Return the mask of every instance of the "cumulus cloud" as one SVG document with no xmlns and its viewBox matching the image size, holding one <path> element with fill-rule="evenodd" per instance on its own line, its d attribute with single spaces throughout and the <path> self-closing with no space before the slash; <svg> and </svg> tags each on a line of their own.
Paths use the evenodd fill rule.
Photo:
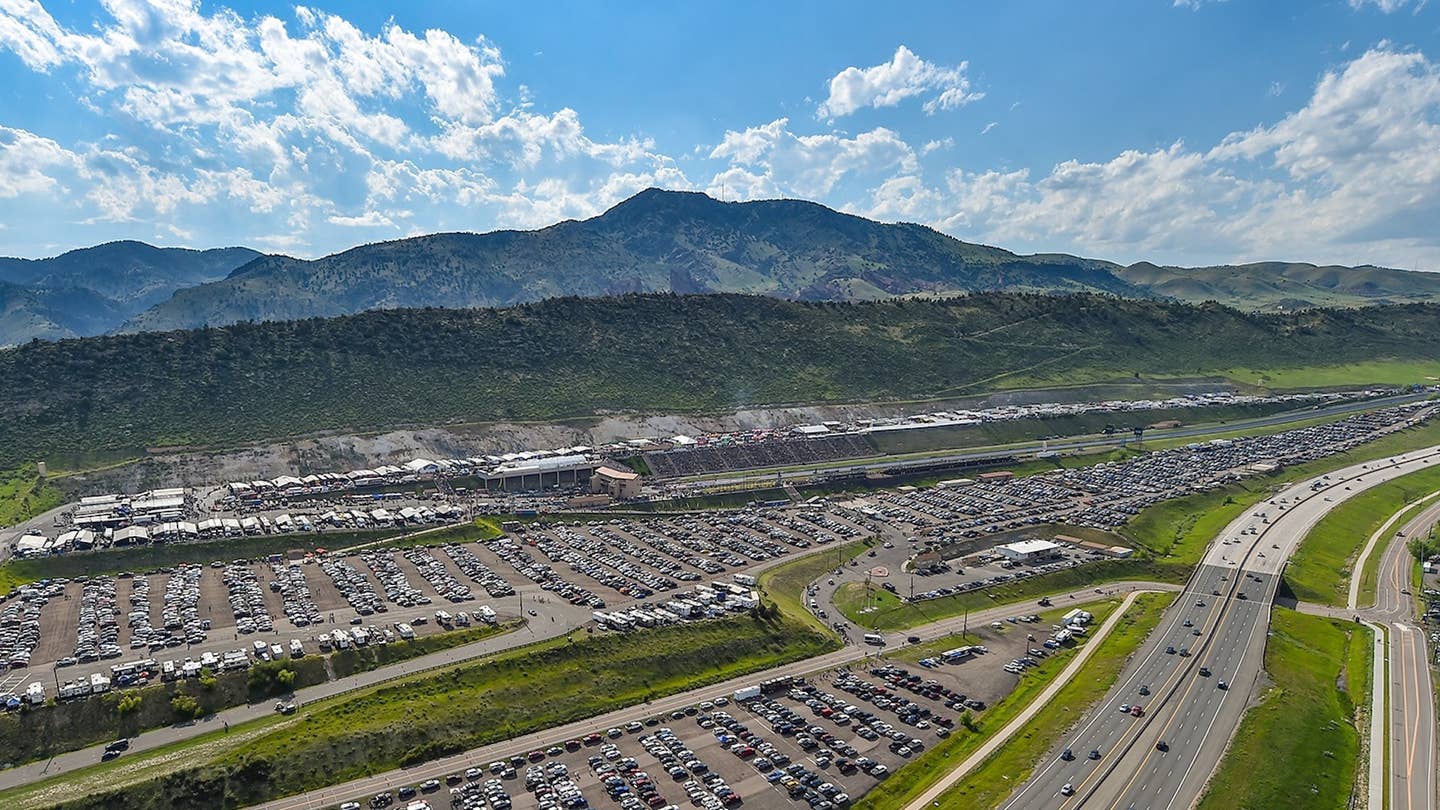
<svg viewBox="0 0 1440 810">
<path fill-rule="evenodd" d="M 913 174 L 918 168 L 916 153 L 895 131 L 880 127 L 849 137 L 831 133 L 798 135 L 791 131 L 789 119 L 781 118 L 761 126 L 729 131 L 708 156 L 712 159 L 721 159 L 745 170 L 745 175 L 730 175 L 726 182 L 739 181 L 731 190 L 746 196 L 773 196 L 772 192 L 815 199 L 825 198 L 844 181 L 857 177 L 873 177 L 883 173 Z M 718 191 L 720 184 L 712 180 L 708 190 Z"/>
<path fill-rule="evenodd" d="M 954 66 L 942 66 L 922 59 L 902 44 L 889 62 L 865 68 L 847 67 L 829 80 L 829 95 L 817 108 L 819 118 L 835 118 L 849 115 L 865 107 L 893 107 L 912 97 L 929 96 L 921 106 L 927 114 L 960 107 L 984 97 L 983 92 L 973 91 L 966 73 L 969 63 L 963 62 Z"/>
<path fill-rule="evenodd" d="M 508 100 L 498 83 L 507 75 L 500 49 L 482 36 L 465 38 L 443 30 L 408 30 L 392 20 L 369 32 L 338 15 L 299 5 L 288 20 L 266 14 L 250 17 L 193 0 L 103 0 L 101 18 L 73 27 L 60 23 L 39 0 L 0 0 L 0 50 L 10 50 L 31 70 L 77 84 L 90 111 L 124 121 L 128 142 L 123 149 L 81 142 L 66 145 L 20 130 L 6 130 L 0 141 L 0 197 L 44 191 L 63 183 L 76 187 L 70 215 L 90 222 L 137 222 L 150 211 L 207 221 L 194 223 L 167 222 L 167 233 L 206 233 L 225 218 L 212 205 L 240 205 L 252 213 L 253 239 L 294 249 L 344 247 L 348 228 L 390 229 L 396 236 L 414 227 L 376 204 L 398 200 L 424 201 L 424 215 L 436 228 L 537 222 L 549 213 L 591 215 L 637 184 L 691 185 L 677 165 L 641 136 L 602 140 L 587 136 L 575 109 L 537 112 L 532 94 L 522 84 Z"/>
<path fill-rule="evenodd" d="M 1210 148 L 1195 148 L 1181 141 L 1152 150 L 1126 150 L 1104 161 L 1064 160 L 1038 179 L 1026 171 L 973 173 L 953 169 L 939 182 L 923 183 L 911 173 L 874 186 L 858 210 L 889 218 L 914 218 L 959 235 L 1035 250 L 1069 250 L 1123 260 L 1147 258 L 1200 262 L 1273 258 L 1352 263 L 1373 262 L 1440 270 L 1440 235 L 1432 227 L 1440 218 L 1440 68 L 1421 54 L 1382 44 L 1319 79 L 1305 106 L 1272 124 L 1232 133 Z"/>
<path fill-rule="evenodd" d="M 76 163 L 76 156 L 52 140 L 38 136 L 27 131 L 0 126 L 0 198 L 14 198 L 24 194 L 54 191 L 59 182 L 51 173 L 58 168 L 73 167 Z"/>
</svg>

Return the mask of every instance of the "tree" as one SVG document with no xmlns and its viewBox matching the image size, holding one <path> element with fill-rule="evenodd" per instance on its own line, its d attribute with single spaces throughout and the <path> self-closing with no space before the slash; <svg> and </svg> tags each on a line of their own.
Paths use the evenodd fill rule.
<svg viewBox="0 0 1440 810">
<path fill-rule="evenodd" d="M 966 709 L 959 718 L 961 726 L 974 733 L 977 729 L 973 713 L 968 709 Z"/>
<path fill-rule="evenodd" d="M 171 706 L 176 715 L 186 719 L 192 719 L 200 716 L 203 712 L 196 698 L 188 694 L 180 693 L 171 698 Z"/>
<path fill-rule="evenodd" d="M 1435 556 L 1438 550 L 1440 550 L 1440 544 L 1433 540 L 1428 538 L 1412 538 L 1407 545 L 1407 547 L 1410 553 L 1417 561 L 1422 563 L 1431 557 Z"/>
<path fill-rule="evenodd" d="M 118 716 L 124 716 L 132 713 L 138 710 L 143 700 L 141 693 L 137 690 L 131 690 L 126 692 L 120 697 L 115 706 L 115 711 Z"/>
</svg>

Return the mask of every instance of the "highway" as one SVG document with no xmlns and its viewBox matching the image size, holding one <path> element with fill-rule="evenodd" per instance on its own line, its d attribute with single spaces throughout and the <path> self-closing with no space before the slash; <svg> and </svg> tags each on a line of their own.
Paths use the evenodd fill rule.
<svg viewBox="0 0 1440 810">
<path fill-rule="evenodd" d="M 1435 705 L 1425 627 L 1417 620 L 1415 599 L 1411 592 L 1411 572 L 1414 561 L 1407 548 L 1409 538 L 1424 534 L 1440 520 L 1440 501 L 1430 505 L 1404 525 L 1392 538 L 1380 561 L 1375 607 L 1360 612 L 1369 621 L 1388 626 L 1389 678 L 1384 685 L 1389 695 L 1388 733 L 1390 738 L 1388 765 L 1390 785 L 1390 807 L 1394 810 L 1431 810 L 1436 807 L 1437 794 L 1436 773 L 1437 758 Z M 1383 755 L 1372 742 L 1371 757 Z"/>
<path fill-rule="evenodd" d="M 1068 761 L 1056 750 L 1004 807 L 1010 808 L 1117 808 L 1158 810 L 1191 806 L 1201 795 L 1252 697 L 1261 670 L 1271 602 L 1284 564 L 1315 523 L 1337 504 L 1374 485 L 1440 462 L 1439 446 L 1358 465 L 1295 484 L 1243 513 L 1213 542 L 1182 595 L 1106 697 L 1066 737 L 1060 748 L 1069 748 L 1075 757 Z M 1121 712 L 1119 706 L 1138 703 L 1146 708 L 1140 719 Z"/>
</svg>

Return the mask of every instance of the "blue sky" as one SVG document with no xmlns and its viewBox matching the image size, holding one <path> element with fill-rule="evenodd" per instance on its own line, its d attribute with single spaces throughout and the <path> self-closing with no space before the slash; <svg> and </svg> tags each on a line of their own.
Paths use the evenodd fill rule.
<svg viewBox="0 0 1440 810">
<path fill-rule="evenodd" d="M 924 222 L 958 237 L 1022 251 L 1061 251 L 1116 260 L 1185 264 L 1278 259 L 1440 269 L 1440 7 L 1419 0 L 1156 0 L 1145 2 L 916 3 L 882 11 L 874 3 L 531 3 L 197 2 L 190 0 L 0 0 L 0 254 L 35 257 L 118 238 L 200 247 L 240 244 L 303 256 L 323 255 L 359 243 L 434 231 L 532 227 L 593 215 L 647 186 L 694 189 L 735 200 L 799 196 L 873 218 Z"/>
</svg>

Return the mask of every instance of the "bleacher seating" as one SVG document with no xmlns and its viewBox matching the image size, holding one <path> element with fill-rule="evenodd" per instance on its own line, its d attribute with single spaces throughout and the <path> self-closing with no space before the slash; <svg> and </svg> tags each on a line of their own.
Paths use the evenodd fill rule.
<svg viewBox="0 0 1440 810">
<path fill-rule="evenodd" d="M 653 475 L 663 478 L 699 474 L 764 468 L 875 456 L 878 451 L 860 434 L 837 434 L 817 437 L 773 438 L 751 442 L 709 445 L 652 452 L 643 455 Z"/>
</svg>

